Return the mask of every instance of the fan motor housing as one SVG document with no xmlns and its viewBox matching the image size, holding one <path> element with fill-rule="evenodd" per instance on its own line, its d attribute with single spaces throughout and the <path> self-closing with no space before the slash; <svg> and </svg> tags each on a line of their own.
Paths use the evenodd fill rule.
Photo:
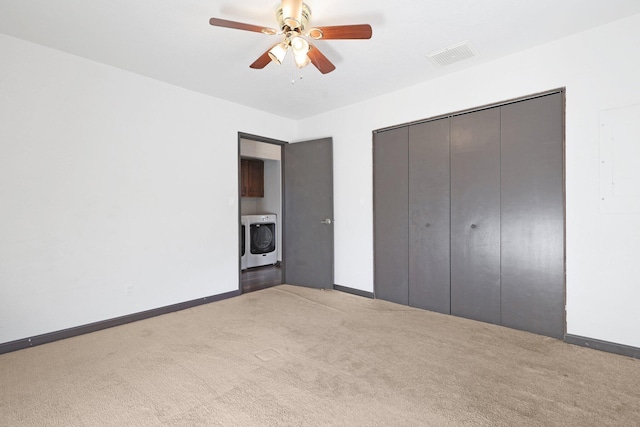
<svg viewBox="0 0 640 427">
<path fill-rule="evenodd" d="M 298 29 L 303 31 L 309 21 L 311 17 L 311 10 L 306 3 L 302 4 L 301 18 L 299 23 L 296 18 L 290 17 L 284 17 L 283 7 L 279 6 L 276 11 L 276 19 L 282 30 L 283 30 L 287 27 L 293 30 Z"/>
</svg>

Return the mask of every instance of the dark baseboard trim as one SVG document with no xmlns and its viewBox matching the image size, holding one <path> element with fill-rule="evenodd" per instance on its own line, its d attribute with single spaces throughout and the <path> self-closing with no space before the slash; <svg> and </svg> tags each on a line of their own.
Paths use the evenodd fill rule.
<svg viewBox="0 0 640 427">
<path fill-rule="evenodd" d="M 221 294 L 170 305 L 119 317 L 97 322 L 48 333 L 31 337 L 0 344 L 0 354 L 11 352 L 68 338 L 101 330 L 149 318 L 182 310 L 209 303 L 226 299 L 240 295 L 240 291 L 237 290 Z"/>
<path fill-rule="evenodd" d="M 564 339 L 566 343 L 594 349 L 602 351 L 616 354 L 633 358 L 640 359 L 640 348 L 610 342 L 579 336 L 567 334 Z"/>
<path fill-rule="evenodd" d="M 334 284 L 332 289 L 337 290 L 342 292 L 349 293 L 355 295 L 372 299 L 374 298 L 374 294 L 371 292 L 364 291 L 335 284 Z"/>
</svg>

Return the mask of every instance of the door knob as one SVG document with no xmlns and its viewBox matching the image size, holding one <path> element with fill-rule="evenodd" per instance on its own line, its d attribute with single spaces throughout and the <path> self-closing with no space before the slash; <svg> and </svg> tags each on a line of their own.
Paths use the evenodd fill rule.
<svg viewBox="0 0 640 427">
<path fill-rule="evenodd" d="M 321 221 L 322 224 L 328 224 L 328 225 L 332 224 L 332 222 L 331 218 L 327 218 Z"/>
</svg>

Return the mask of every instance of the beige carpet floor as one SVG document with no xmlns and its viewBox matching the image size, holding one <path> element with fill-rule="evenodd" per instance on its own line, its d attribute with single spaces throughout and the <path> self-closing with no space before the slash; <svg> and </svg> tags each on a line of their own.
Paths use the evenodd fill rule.
<svg viewBox="0 0 640 427">
<path fill-rule="evenodd" d="M 560 341 L 523 332 L 333 291 L 323 291 L 283 285 L 211 304 L 0 356 L 0 426 L 221 426 L 322 425 L 439 426 L 456 425 L 487 426 L 640 426 L 640 361 L 567 344 Z"/>
</svg>

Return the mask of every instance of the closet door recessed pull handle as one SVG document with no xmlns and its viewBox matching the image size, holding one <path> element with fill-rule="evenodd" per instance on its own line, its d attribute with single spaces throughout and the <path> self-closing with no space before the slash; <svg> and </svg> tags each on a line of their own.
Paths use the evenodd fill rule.
<svg viewBox="0 0 640 427">
<path fill-rule="evenodd" d="M 431 224 L 430 223 L 426 223 L 425 226 L 425 227 L 429 228 L 427 227 L 430 227 Z"/>
<path fill-rule="evenodd" d="M 477 225 L 476 224 L 472 224 L 471 227 L 473 229 L 477 228 Z"/>
</svg>

